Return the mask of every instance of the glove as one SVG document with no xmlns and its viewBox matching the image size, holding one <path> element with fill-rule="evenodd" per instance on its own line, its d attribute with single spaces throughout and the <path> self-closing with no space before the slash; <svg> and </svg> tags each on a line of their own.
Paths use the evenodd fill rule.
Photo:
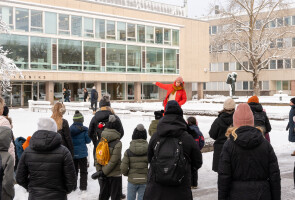
<svg viewBox="0 0 295 200">
<path fill-rule="evenodd" d="M 99 179 L 100 180 L 104 180 L 106 177 L 103 172 L 104 171 L 99 171 L 95 172 L 94 174 L 92 174 L 91 178 L 94 180 Z"/>
</svg>

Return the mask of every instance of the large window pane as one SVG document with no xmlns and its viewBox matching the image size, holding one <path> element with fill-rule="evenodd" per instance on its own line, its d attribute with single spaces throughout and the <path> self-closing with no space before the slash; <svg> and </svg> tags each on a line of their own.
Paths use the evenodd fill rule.
<svg viewBox="0 0 295 200">
<path fill-rule="evenodd" d="M 172 73 L 175 74 L 176 72 L 177 59 L 176 56 L 176 50 L 172 49 L 165 49 L 164 52 L 165 52 L 164 69 L 164 73 L 170 73 L 168 74 Z"/>
<path fill-rule="evenodd" d="M 124 45 L 111 44 L 107 44 L 107 71 L 114 72 L 126 72 L 126 46 Z"/>
<path fill-rule="evenodd" d="M 178 46 L 179 44 L 179 31 L 177 30 L 173 30 L 172 39 L 172 43 L 174 46 Z"/>
<path fill-rule="evenodd" d="M 283 69 L 283 60 L 277 60 L 277 69 Z"/>
<path fill-rule="evenodd" d="M 145 43 L 145 26 L 141 25 L 138 25 L 137 28 L 137 41 L 140 42 Z"/>
<path fill-rule="evenodd" d="M 28 9 L 26 9 L 16 8 L 16 21 L 15 19 L 16 23 L 16 29 L 19 30 L 25 31 L 28 32 L 29 30 L 29 14 Z"/>
<path fill-rule="evenodd" d="M 51 46 L 51 40 L 50 38 L 32 37 L 31 38 L 31 67 L 32 69 L 45 70 L 50 70 L 51 68 L 51 51 L 52 53 Z"/>
<path fill-rule="evenodd" d="M 0 17 L 4 23 L 5 22 L 8 26 L 9 25 L 10 28 L 13 29 L 13 11 L 12 7 L 6 7 L 0 6 Z"/>
<path fill-rule="evenodd" d="M 289 81 L 282 81 L 283 86 L 283 90 L 289 90 Z"/>
<path fill-rule="evenodd" d="M 71 16 L 71 35 L 73 36 L 77 36 L 81 37 L 82 35 L 82 17 L 76 16 Z"/>
<path fill-rule="evenodd" d="M 119 40 L 126 41 L 126 23 L 121 22 L 117 22 L 117 39 Z"/>
<path fill-rule="evenodd" d="M 164 29 L 164 44 L 172 45 L 171 44 L 171 29 Z"/>
<path fill-rule="evenodd" d="M 155 85 L 151 83 L 143 83 L 142 86 L 142 99 L 159 99 L 159 94 L 158 87 Z"/>
<path fill-rule="evenodd" d="M 115 22 L 113 21 L 107 21 L 107 39 L 116 39 L 115 32 Z"/>
<path fill-rule="evenodd" d="M 149 43 L 154 43 L 154 27 L 148 26 L 146 26 L 146 42 Z"/>
<path fill-rule="evenodd" d="M 93 38 L 94 36 L 93 21 L 93 19 L 92 18 L 88 18 L 84 17 L 84 35 L 85 37 L 89 37 Z"/>
<path fill-rule="evenodd" d="M 285 69 L 291 68 L 291 59 L 285 59 Z"/>
<path fill-rule="evenodd" d="M 139 46 L 127 46 L 127 54 L 128 52 L 127 63 L 128 61 L 127 66 L 128 66 L 127 69 L 128 72 L 140 72 L 141 66 L 141 47 Z"/>
<path fill-rule="evenodd" d="M 276 60 L 271 60 L 270 63 L 270 69 L 276 69 Z"/>
<path fill-rule="evenodd" d="M 70 35 L 69 25 L 70 21 L 69 19 L 69 15 L 59 14 L 59 34 L 62 35 Z"/>
<path fill-rule="evenodd" d="M 62 85 L 62 83 L 59 83 L 55 82 L 54 85 L 54 100 L 56 100 L 61 101 L 63 97 L 63 93 L 62 88 L 63 90 Z"/>
<path fill-rule="evenodd" d="M 14 60 L 15 64 L 21 69 L 28 69 L 28 37 L 26 36 L 2 34 L 0 36 L 0 43 L 3 47 L 3 50 L 9 50 L 10 53 L 6 56 Z"/>
<path fill-rule="evenodd" d="M 146 66 L 146 71 L 152 73 L 162 73 L 163 71 L 163 49 L 159 48 L 151 48 L 147 47 L 147 52 L 146 59 L 147 57 Z"/>
<path fill-rule="evenodd" d="M 101 52 L 100 43 L 94 42 L 84 42 L 84 71 L 101 71 Z"/>
<path fill-rule="evenodd" d="M 43 30 L 43 15 L 42 11 L 31 10 L 31 31 L 36 32 L 41 32 L 42 34 Z"/>
<path fill-rule="evenodd" d="M 95 23 L 95 27 L 96 31 L 95 32 L 95 36 L 96 38 L 105 39 L 105 20 L 100 19 L 96 19 Z"/>
<path fill-rule="evenodd" d="M 112 101 L 113 100 L 125 100 L 125 83 L 107 83 L 107 92 L 110 96 Z"/>
<path fill-rule="evenodd" d="M 45 33 L 48 34 L 57 34 L 57 17 L 56 13 L 46 12 L 45 15 Z"/>
<path fill-rule="evenodd" d="M 80 71 L 82 70 L 82 46 L 81 41 L 69 40 L 65 40 L 59 39 L 58 42 L 59 42 L 58 49 L 59 69 L 60 70 Z"/>
<path fill-rule="evenodd" d="M 163 28 L 156 27 L 155 29 L 156 39 L 156 43 L 159 44 L 163 44 Z"/>
<path fill-rule="evenodd" d="M 135 34 L 136 36 L 135 31 L 135 26 L 136 28 L 135 24 L 129 24 L 128 22 L 127 26 L 128 36 L 128 41 L 136 41 L 136 39 Z"/>
</svg>

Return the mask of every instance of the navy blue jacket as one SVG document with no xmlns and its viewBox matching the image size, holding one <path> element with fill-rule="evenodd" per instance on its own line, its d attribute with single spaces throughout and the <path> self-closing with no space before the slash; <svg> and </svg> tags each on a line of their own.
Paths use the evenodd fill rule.
<svg viewBox="0 0 295 200">
<path fill-rule="evenodd" d="M 293 118 L 295 114 L 295 105 L 293 105 L 292 104 L 291 109 L 289 113 L 289 122 L 287 127 L 287 131 L 289 128 L 289 141 L 291 142 L 295 142 L 295 131 L 294 133 L 295 121 L 294 123 Z"/>
<path fill-rule="evenodd" d="M 74 148 L 74 159 L 78 159 L 87 157 L 88 155 L 88 150 L 86 144 L 88 144 L 92 141 L 91 140 L 88 135 L 88 128 L 84 126 L 83 125 L 83 124 L 78 122 L 74 122 L 70 127 L 70 130 Z"/>
<path fill-rule="evenodd" d="M 198 146 L 200 150 L 204 147 L 204 143 L 205 143 L 203 135 L 198 126 L 194 125 L 189 126 L 190 129 L 196 133 L 193 135 L 192 135 Z"/>
<path fill-rule="evenodd" d="M 18 137 L 17 139 L 16 137 L 15 144 L 16 152 L 18 159 L 20 159 L 23 152 L 24 151 L 22 146 L 26 140 L 26 139 L 22 137 Z"/>
<path fill-rule="evenodd" d="M 98 100 L 98 94 L 96 90 L 97 89 L 92 89 L 91 92 L 91 101 L 94 102 Z"/>
</svg>

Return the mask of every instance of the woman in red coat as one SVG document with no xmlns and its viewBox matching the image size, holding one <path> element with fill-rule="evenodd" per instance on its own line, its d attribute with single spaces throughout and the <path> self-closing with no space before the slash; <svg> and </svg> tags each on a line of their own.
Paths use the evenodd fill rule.
<svg viewBox="0 0 295 200">
<path fill-rule="evenodd" d="M 173 84 L 163 84 L 159 82 L 154 83 L 159 87 L 165 90 L 167 90 L 167 93 L 164 101 L 163 102 L 164 109 L 165 109 L 168 101 L 173 100 L 177 101 L 180 106 L 181 106 L 186 103 L 187 98 L 185 89 L 184 88 L 184 84 L 183 79 L 182 77 L 178 77 L 174 82 Z"/>
</svg>

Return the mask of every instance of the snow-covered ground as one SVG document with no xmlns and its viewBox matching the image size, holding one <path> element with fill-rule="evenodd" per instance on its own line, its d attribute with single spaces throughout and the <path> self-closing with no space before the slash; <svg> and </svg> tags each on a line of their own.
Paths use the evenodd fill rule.
<svg viewBox="0 0 295 200">
<path fill-rule="evenodd" d="M 288 197 L 290 195 L 294 197 L 295 194 L 293 189 L 292 176 L 291 174 L 294 166 L 295 158 L 290 156 L 290 153 L 295 150 L 295 145 L 288 142 L 288 132 L 284 130 L 288 122 L 285 120 L 277 121 L 271 120 L 271 124 L 273 129 L 270 134 L 271 141 L 279 160 L 282 177 L 283 188 L 286 195 L 284 199 L 293 199 Z M 161 103 L 144 103 L 138 104 L 132 103 L 113 103 L 112 106 L 118 114 L 122 121 L 125 132 L 123 139 L 122 137 L 123 148 L 122 155 L 129 145 L 133 131 L 137 124 L 141 123 L 148 129 L 151 120 L 154 118 L 151 111 L 161 109 L 162 107 Z M 211 171 L 212 163 L 212 152 L 208 153 L 203 153 L 203 159 L 204 163 L 202 167 L 199 171 L 199 188 L 193 191 L 194 195 L 194 199 L 206 200 L 217 199 L 217 174 Z M 36 113 L 28 111 L 28 109 L 11 109 L 10 115 L 13 121 L 13 130 L 16 137 L 22 136 L 25 137 L 32 135 L 36 131 L 38 118 L 46 116 L 50 118 L 51 112 L 45 113 Z M 94 170 L 92 157 L 90 153 L 90 166 L 88 169 L 89 178 L 88 179 L 87 200 L 97 199 L 99 194 L 99 186 L 97 181 L 93 181 L 89 176 L 96 171 Z M 201 109 L 209 112 L 212 111 L 216 112 L 222 109 L 222 104 L 206 103 L 201 103 L 198 101 L 191 101 L 183 106 L 184 111 L 185 109 L 196 110 Z M 201 129 L 205 137 L 208 137 L 208 132 L 215 117 L 201 116 L 196 116 L 198 120 L 200 129 Z M 289 111 L 289 106 L 265 106 L 268 115 L 272 114 L 282 116 L 287 116 Z M 22 200 L 27 199 L 28 195 L 22 187 L 15 185 L 16 193 L 15 200 Z M 79 190 L 78 190 L 68 195 L 68 199 L 73 200 L 82 199 L 79 193 Z M 88 126 L 93 115 L 84 115 L 84 125 Z M 142 110 L 147 110 L 150 112 L 130 112 L 130 107 L 136 107 Z M 123 190 L 126 195 L 127 193 L 127 178 L 123 177 Z M 65 115 L 64 118 L 68 120 L 70 125 L 73 121 L 71 115 Z M 89 144 L 89 153 L 92 152 L 93 146 Z M 123 110 L 127 108 L 127 112 Z"/>
</svg>

